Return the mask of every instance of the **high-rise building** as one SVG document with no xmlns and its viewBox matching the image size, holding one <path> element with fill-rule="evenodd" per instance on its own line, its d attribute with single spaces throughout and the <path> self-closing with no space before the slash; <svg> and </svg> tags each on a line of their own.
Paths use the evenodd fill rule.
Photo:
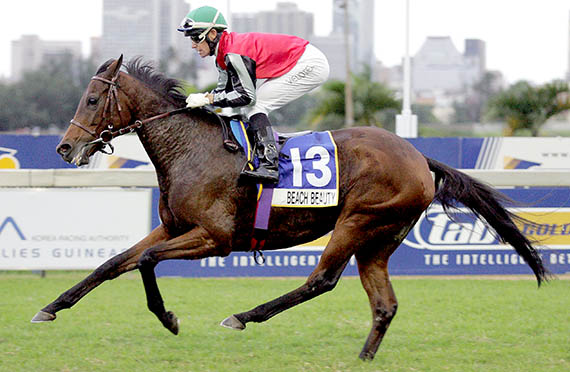
<svg viewBox="0 0 570 372">
<path fill-rule="evenodd" d="M 486 70 L 486 45 L 483 40 L 475 39 L 465 39 L 465 49 L 464 56 L 468 64 L 475 66 L 479 71 L 482 75 Z"/>
<path fill-rule="evenodd" d="M 122 53 L 127 60 L 139 56 L 157 63 L 168 55 L 173 49 L 178 54 L 190 58 L 190 49 L 184 41 L 184 37 L 176 30 L 181 20 L 188 13 L 189 5 L 182 0 L 103 0 L 103 33 L 101 41 L 101 62 L 110 58 L 116 58 Z"/>
<path fill-rule="evenodd" d="M 333 29 L 329 36 L 314 36 L 314 15 L 299 9 L 295 3 L 285 2 L 277 3 L 276 10 L 253 13 L 233 13 L 230 27 L 231 31 L 240 32 L 262 32 L 292 34 L 307 39 L 322 51 L 327 56 L 330 66 L 330 79 L 344 79 L 346 75 L 345 18 L 345 10 L 344 6 L 348 3 L 349 14 L 348 18 L 349 28 L 348 38 L 350 45 L 350 60 L 351 70 L 357 73 L 362 71 L 366 65 L 373 70 L 376 65 L 374 50 L 374 0 L 333 0 Z"/>
<path fill-rule="evenodd" d="M 258 18 L 256 13 L 232 13 L 229 28 L 230 31 L 241 33 L 250 32 L 259 32 L 258 28 L 258 24 L 257 22 Z"/>
<path fill-rule="evenodd" d="M 281 2 L 276 5 L 276 10 L 256 12 L 258 13 L 232 13 L 231 25 L 230 26 L 231 31 L 240 32 L 259 32 L 294 35 L 306 39 L 310 38 L 314 33 L 314 15 L 299 9 L 297 4 L 288 2 Z"/>
<path fill-rule="evenodd" d="M 374 69 L 376 62 L 376 57 L 374 51 L 374 0 L 360 0 L 358 6 L 358 27 L 356 35 L 357 45 L 357 51 L 356 55 L 357 65 L 357 71 L 361 71 L 364 66 L 368 66 L 372 70 Z"/>
<path fill-rule="evenodd" d="M 12 49 L 11 80 L 16 81 L 20 80 L 25 72 L 32 71 L 40 69 L 42 65 L 52 63 L 59 63 L 63 62 L 68 64 L 72 74 L 78 74 L 79 64 L 81 57 L 81 41 L 46 41 L 42 40 L 36 35 L 24 35 L 18 40 L 12 41 Z"/>
<path fill-rule="evenodd" d="M 567 63 L 568 63 L 567 70 L 566 79 L 570 84 L 570 11 L 569 14 L 568 36 L 568 51 L 567 49 L 568 54 L 568 58 Z"/>
<path fill-rule="evenodd" d="M 346 61 L 345 54 L 346 50 L 343 46 L 345 42 L 343 34 L 334 33 L 327 36 L 313 36 L 310 40 L 310 42 L 322 51 L 328 59 L 330 71 L 329 79 L 344 80 L 346 76 Z"/>
<path fill-rule="evenodd" d="M 351 69 L 357 73 L 362 71 L 365 66 L 369 67 L 373 70 L 376 65 L 376 58 L 374 52 L 374 0 L 333 0 L 333 34 L 344 34 L 346 21 L 345 18 L 345 7 L 348 6 L 348 25 L 351 43 L 350 47 L 351 51 Z"/>
<path fill-rule="evenodd" d="M 90 53 L 89 55 L 92 60 L 96 62 L 100 62 L 103 59 L 102 54 L 102 39 L 99 35 L 95 37 L 91 37 L 90 40 Z"/>
</svg>

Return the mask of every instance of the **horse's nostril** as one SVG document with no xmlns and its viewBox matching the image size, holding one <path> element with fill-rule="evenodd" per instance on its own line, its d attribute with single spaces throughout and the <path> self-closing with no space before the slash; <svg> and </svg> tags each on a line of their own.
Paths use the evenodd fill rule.
<svg viewBox="0 0 570 372">
<path fill-rule="evenodd" d="M 71 149 L 71 145 L 70 145 L 66 143 L 59 145 L 56 150 L 58 154 L 62 155 L 62 156 L 69 152 Z"/>
</svg>

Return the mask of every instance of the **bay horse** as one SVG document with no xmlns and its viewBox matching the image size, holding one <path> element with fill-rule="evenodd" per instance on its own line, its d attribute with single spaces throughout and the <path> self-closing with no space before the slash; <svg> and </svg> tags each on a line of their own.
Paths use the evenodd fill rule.
<svg viewBox="0 0 570 372">
<path fill-rule="evenodd" d="M 157 283 L 154 268 L 160 261 L 172 259 L 199 259 L 250 250 L 257 196 L 256 185 L 240 180 L 239 175 L 246 160 L 243 153 L 225 151 L 221 144 L 221 129 L 217 118 L 203 109 L 184 110 L 186 98 L 179 93 L 179 82 L 154 71 L 151 65 L 138 59 L 130 61 L 122 72 L 122 57 L 102 64 L 87 87 L 69 127 L 56 149 L 64 160 L 79 165 L 87 164 L 94 153 L 105 148 L 112 138 L 129 131 L 135 131 L 155 167 L 160 192 L 159 209 L 161 224 L 137 244 L 105 262 L 84 279 L 37 313 L 32 322 L 53 321 L 58 311 L 71 307 L 97 286 L 126 272 L 139 269 L 144 285 L 148 307 L 169 331 L 175 334 L 179 331 L 178 318 L 165 308 Z M 351 257 L 355 256 L 361 281 L 368 296 L 372 313 L 372 326 L 359 357 L 364 360 L 372 360 L 397 310 L 397 302 L 388 273 L 388 259 L 431 203 L 437 201 L 447 210 L 463 204 L 490 226 L 501 241 L 511 245 L 533 270 L 539 285 L 550 276 L 538 252 L 516 226 L 516 216 L 504 207 L 507 197 L 488 186 L 450 167 L 422 155 L 410 143 L 383 129 L 358 127 L 331 131 L 337 146 L 340 173 L 338 206 L 322 208 L 272 208 L 264 250 L 270 250 L 290 247 L 314 240 L 332 231 L 331 238 L 314 270 L 303 285 L 280 297 L 247 311 L 229 316 L 220 325 L 242 331 L 248 322 L 263 322 L 283 311 L 333 289 Z"/>
</svg>

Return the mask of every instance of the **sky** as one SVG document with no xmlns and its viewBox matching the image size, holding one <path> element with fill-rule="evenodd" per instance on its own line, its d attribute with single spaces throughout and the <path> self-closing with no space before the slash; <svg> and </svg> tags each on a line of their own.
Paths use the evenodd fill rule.
<svg viewBox="0 0 570 372">
<path fill-rule="evenodd" d="M 410 36 L 409 53 L 414 56 L 428 36 L 450 36 L 459 52 L 464 52 L 464 38 L 482 39 L 486 42 L 487 69 L 501 71 L 509 83 L 524 79 L 540 84 L 564 77 L 569 68 L 569 42 L 570 0 L 410 0 Z M 0 77 L 10 75 L 11 54 L 11 41 L 19 39 L 22 34 L 38 34 L 42 40 L 79 40 L 83 42 L 84 53 L 88 54 L 90 37 L 102 35 L 102 0 L 28 0 L 18 1 L 4 0 L 0 6 Z M 386 66 L 398 65 L 405 53 L 405 0 L 375 0 L 375 55 Z M 228 3 L 231 13 L 250 12 L 275 9 L 276 0 L 212 0 L 208 1 L 190 0 L 190 4 L 194 7 L 205 5 L 217 6 L 224 14 L 228 14 Z M 315 13 L 315 34 L 325 36 L 332 30 L 332 0 L 287 0 L 297 3 L 300 9 Z"/>
</svg>

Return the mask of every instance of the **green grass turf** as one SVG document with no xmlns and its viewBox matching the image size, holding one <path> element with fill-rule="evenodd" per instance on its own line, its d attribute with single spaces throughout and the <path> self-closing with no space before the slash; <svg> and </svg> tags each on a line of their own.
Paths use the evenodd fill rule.
<svg viewBox="0 0 570 372">
<path fill-rule="evenodd" d="M 360 362 L 358 355 L 369 331 L 371 317 L 367 298 L 357 278 L 343 278 L 333 291 L 278 315 L 265 323 L 250 323 L 245 331 L 239 332 L 219 327 L 219 322 L 230 314 L 244 311 L 283 294 L 301 284 L 305 279 L 158 279 L 167 309 L 175 312 L 181 321 L 179 336 L 172 336 L 147 309 L 142 284 L 138 275 L 133 273 L 103 284 L 70 309 L 59 312 L 56 322 L 35 324 L 29 322 L 36 312 L 81 279 L 86 273 L 48 273 L 47 277 L 3 272 L 0 276 L 0 371 L 409 371 L 570 371 L 570 280 L 556 280 L 537 289 L 536 282 L 527 279 L 505 280 L 394 278 L 393 283 L 399 302 L 399 310 L 373 362 Z"/>
</svg>

